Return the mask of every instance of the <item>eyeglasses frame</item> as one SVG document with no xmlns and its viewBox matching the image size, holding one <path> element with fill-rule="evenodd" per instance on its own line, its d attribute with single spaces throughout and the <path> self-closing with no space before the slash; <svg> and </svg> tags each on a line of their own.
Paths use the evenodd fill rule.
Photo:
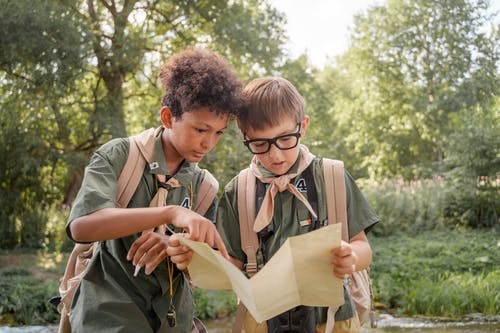
<svg viewBox="0 0 500 333">
<path fill-rule="evenodd" d="M 298 122 L 297 124 L 298 128 L 297 132 L 286 134 L 281 135 L 270 139 L 265 138 L 261 138 L 249 139 L 251 140 L 244 139 L 243 144 L 248 148 L 251 153 L 256 155 L 268 153 L 271 148 L 273 144 L 280 150 L 289 150 L 295 148 L 298 144 L 300 138 L 302 134 L 301 132 L 302 130 L 302 122 Z M 293 136 L 297 138 L 295 145 L 291 147 L 285 148 L 281 148 L 277 145 L 277 141 L 285 137 L 290 137 L 288 136 Z M 258 141 L 265 141 L 268 143 L 268 147 L 266 151 L 256 153 L 251 150 L 250 145 L 251 143 Z M 245 132 L 244 136 L 245 138 L 246 134 Z"/>
</svg>

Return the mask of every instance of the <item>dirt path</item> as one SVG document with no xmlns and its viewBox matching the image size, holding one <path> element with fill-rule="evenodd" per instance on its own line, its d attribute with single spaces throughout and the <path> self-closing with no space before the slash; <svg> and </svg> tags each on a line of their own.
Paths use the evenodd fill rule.
<svg viewBox="0 0 500 333">
<path fill-rule="evenodd" d="M 13 268 L 24 269 L 31 273 L 34 277 L 46 280 L 47 279 L 51 279 L 55 281 L 59 280 L 63 273 L 68 254 L 37 253 L 35 254 L 0 254 L 0 268 L 1 270 Z"/>
</svg>

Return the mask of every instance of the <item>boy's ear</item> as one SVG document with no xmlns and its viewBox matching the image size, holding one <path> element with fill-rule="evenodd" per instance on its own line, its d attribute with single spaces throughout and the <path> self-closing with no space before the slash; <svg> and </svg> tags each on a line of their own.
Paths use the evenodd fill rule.
<svg viewBox="0 0 500 333">
<path fill-rule="evenodd" d="M 302 121 L 301 138 L 303 138 L 304 137 L 308 127 L 310 121 L 310 117 L 306 115 Z"/>
<path fill-rule="evenodd" d="M 162 124 L 165 128 L 172 128 L 173 119 L 174 117 L 170 108 L 164 106 L 163 105 L 160 111 L 160 117 Z"/>
</svg>

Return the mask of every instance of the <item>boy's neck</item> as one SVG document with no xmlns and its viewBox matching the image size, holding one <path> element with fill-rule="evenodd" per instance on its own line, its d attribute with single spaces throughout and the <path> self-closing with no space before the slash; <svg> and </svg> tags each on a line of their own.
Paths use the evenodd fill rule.
<svg viewBox="0 0 500 333">
<path fill-rule="evenodd" d="M 170 142 L 168 139 L 168 136 L 165 129 L 162 134 L 162 147 L 167 169 L 171 176 L 175 175 L 180 168 L 184 161 L 184 157 L 180 155 Z"/>
</svg>

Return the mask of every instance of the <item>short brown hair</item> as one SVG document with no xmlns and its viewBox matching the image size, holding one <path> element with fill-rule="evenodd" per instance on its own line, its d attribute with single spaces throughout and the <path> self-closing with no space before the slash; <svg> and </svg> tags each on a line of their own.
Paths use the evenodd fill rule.
<svg viewBox="0 0 500 333">
<path fill-rule="evenodd" d="M 244 88 L 244 92 L 247 102 L 247 106 L 241 113 L 238 119 L 238 125 L 244 134 L 249 129 L 259 130 L 267 127 L 279 125 L 284 117 L 291 117 L 298 123 L 304 119 L 304 99 L 293 85 L 286 79 L 279 77 L 262 77 L 252 81 Z"/>
<path fill-rule="evenodd" d="M 227 62 L 215 53 L 210 51 L 198 48 L 190 48 L 174 55 L 160 68 L 159 79 L 164 89 L 162 100 L 162 105 L 170 108 L 174 117 L 180 118 L 184 112 L 194 111 L 205 107 L 218 114 L 238 115 L 239 111 L 243 105 L 242 85 L 236 74 Z"/>
</svg>

